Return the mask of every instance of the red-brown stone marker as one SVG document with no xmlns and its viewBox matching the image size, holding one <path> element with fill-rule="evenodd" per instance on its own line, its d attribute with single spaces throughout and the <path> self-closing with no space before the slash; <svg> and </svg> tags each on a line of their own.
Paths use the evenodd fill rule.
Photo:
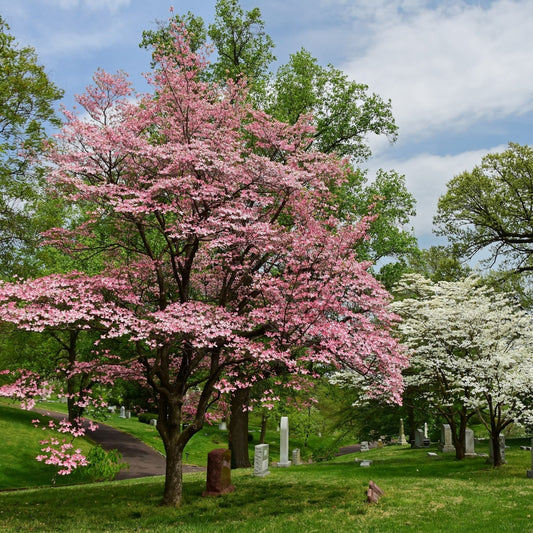
<svg viewBox="0 0 533 533">
<path fill-rule="evenodd" d="M 234 491 L 234 486 L 231 485 L 231 451 L 228 449 L 215 449 L 208 453 L 207 475 L 206 490 L 201 494 L 204 496 L 216 496 L 232 492 Z"/>
</svg>

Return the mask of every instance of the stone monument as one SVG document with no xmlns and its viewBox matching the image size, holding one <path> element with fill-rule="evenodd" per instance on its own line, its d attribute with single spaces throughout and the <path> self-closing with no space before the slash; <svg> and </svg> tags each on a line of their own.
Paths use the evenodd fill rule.
<svg viewBox="0 0 533 533">
<path fill-rule="evenodd" d="M 301 463 L 300 450 L 301 449 L 297 448 L 292 451 L 292 464 L 295 465 L 300 465 Z"/>
<path fill-rule="evenodd" d="M 400 428 L 399 443 L 400 445 L 404 445 L 408 444 L 404 432 L 404 428 L 403 419 L 400 419 Z"/>
<path fill-rule="evenodd" d="M 451 429 L 450 424 L 443 424 L 441 430 L 441 438 L 439 446 L 439 451 L 446 453 L 451 452 L 455 452 L 455 447 L 453 444 Z"/>
<path fill-rule="evenodd" d="M 476 456 L 475 450 L 474 439 L 474 431 L 471 429 L 467 428 L 465 431 L 465 456 Z"/>
<path fill-rule="evenodd" d="M 209 452 L 208 457 L 207 473 L 206 490 L 201 494 L 204 496 L 216 496 L 228 493 L 234 491 L 234 486 L 231 485 L 231 451 L 228 449 L 216 449 Z"/>
<path fill-rule="evenodd" d="M 254 475 L 259 477 L 263 477 L 270 474 L 270 471 L 268 470 L 269 464 L 269 444 L 260 444 L 255 446 L 254 461 Z"/>
<path fill-rule="evenodd" d="M 280 460 L 278 464 L 279 467 L 290 467 L 292 462 L 288 460 L 289 446 L 289 432 L 288 417 L 284 416 L 286 417 L 281 417 L 280 426 Z"/>
</svg>

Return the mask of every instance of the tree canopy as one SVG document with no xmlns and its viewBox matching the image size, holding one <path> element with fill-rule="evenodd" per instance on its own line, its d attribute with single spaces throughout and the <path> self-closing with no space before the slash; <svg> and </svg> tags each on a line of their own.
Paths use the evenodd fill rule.
<svg viewBox="0 0 533 533">
<path fill-rule="evenodd" d="M 20 47 L 9 32 L 9 26 L 0 15 L 0 137 L 0 277 L 9 277 L 16 273 L 23 274 L 25 265 L 31 264 L 40 231 L 46 228 L 57 212 L 57 207 L 41 201 L 43 182 L 37 159 L 41 151 L 42 143 L 48 136 L 47 128 L 60 126 L 53 104 L 62 97 L 62 91 L 55 86 L 39 63 L 33 47 Z"/>
<path fill-rule="evenodd" d="M 74 220 L 71 228 L 56 228 L 47 233 L 48 244 L 68 253 L 90 250 L 102 258 L 102 270 L 91 274 L 74 271 L 15 283 L 5 283 L 0 286 L 1 318 L 28 330 L 92 330 L 98 337 L 90 360 L 72 365 L 72 372 L 88 373 L 108 384 L 116 378 L 136 381 L 150 388 L 159 411 L 157 427 L 166 449 L 167 470 L 163 500 L 166 505 L 179 505 L 182 497 L 182 453 L 185 445 L 199 429 L 222 393 L 256 381 L 273 366 L 294 374 L 310 374 L 315 364 L 352 368 L 364 374 L 380 374 L 375 390 L 399 401 L 402 387 L 401 372 L 407 361 L 392 333 L 397 318 L 388 311 L 389 295 L 368 271 L 369 263 L 357 261 L 356 245 L 365 239 L 372 213 L 348 225 L 335 217 L 335 196 L 330 192 L 344 181 L 351 169 L 334 155 L 306 149 L 315 129 L 305 118 L 290 126 L 251 106 L 241 85 L 229 82 L 223 87 L 204 82 L 205 60 L 190 50 L 186 37 L 175 32 L 175 54 L 156 57 L 158 66 L 151 79 L 153 94 L 137 98 L 123 74 L 95 73 L 94 84 L 77 100 L 85 115 L 69 112 L 57 146 L 50 146 L 50 182 L 56 193 L 83 207 L 89 218 Z M 129 350 L 116 349 L 116 339 L 128 341 Z"/>
<path fill-rule="evenodd" d="M 420 394 L 451 426 L 458 459 L 464 456 L 464 432 L 469 419 L 475 414 L 479 414 L 486 424 L 495 446 L 494 450 L 499 450 L 499 432 L 513 421 L 528 419 L 531 415 L 531 401 L 533 393 L 533 344 L 532 323 L 530 315 L 521 309 L 511 296 L 494 290 L 474 276 L 461 280 L 433 282 L 417 274 L 404 275 L 396 290 L 398 298 L 391 306 L 404 319 L 398 326 L 403 341 L 412 351 L 409 370 L 406 376 L 406 386 L 415 385 Z"/>
<path fill-rule="evenodd" d="M 480 165 L 453 178 L 447 185 L 447 192 L 439 199 L 437 215 L 435 219 L 438 234 L 446 237 L 457 246 L 463 257 L 470 258 L 482 250 L 489 251 L 491 264 L 501 259 L 505 266 L 518 272 L 533 272 L 533 148 L 510 142 L 508 149 L 501 153 L 485 155 Z"/>
</svg>

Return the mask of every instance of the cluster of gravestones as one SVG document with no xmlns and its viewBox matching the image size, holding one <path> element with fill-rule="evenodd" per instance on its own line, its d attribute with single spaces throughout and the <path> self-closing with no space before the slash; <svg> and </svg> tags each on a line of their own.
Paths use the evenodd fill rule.
<svg viewBox="0 0 533 533">
<path fill-rule="evenodd" d="M 204 496 L 217 496 L 234 491 L 234 487 L 231 483 L 231 451 L 227 449 L 214 449 L 208 455 L 206 491 L 202 492 Z M 280 426 L 280 460 L 277 467 L 287 467 L 300 464 L 300 449 L 295 449 L 292 453 L 292 460 L 288 460 L 289 439 L 288 418 L 282 416 Z M 269 445 L 265 444 L 255 445 L 254 466 L 254 476 L 263 477 L 269 474 Z M 452 441 L 451 429 L 448 424 L 443 424 L 441 432 L 440 451 L 445 453 L 455 451 Z M 368 503 L 377 503 L 384 494 L 383 490 L 370 480 L 366 495 Z M 466 454 L 475 456 L 473 430 L 467 430 L 466 441 Z M 427 423 L 422 432 L 421 445 L 416 447 L 426 447 L 427 431 Z M 501 435 L 500 442 L 502 457 L 505 463 L 505 438 Z M 532 453 L 532 469 L 527 471 L 527 478 L 533 478 L 533 451 Z M 359 460 L 360 466 L 371 466 L 372 460 L 363 461 Z M 361 451 L 368 451 L 368 442 L 362 442 Z M 400 442 L 405 439 L 402 420 Z M 533 449 L 533 439 L 532 446 L 523 449 Z M 492 456 L 492 444 L 491 451 L 490 460 Z"/>
</svg>

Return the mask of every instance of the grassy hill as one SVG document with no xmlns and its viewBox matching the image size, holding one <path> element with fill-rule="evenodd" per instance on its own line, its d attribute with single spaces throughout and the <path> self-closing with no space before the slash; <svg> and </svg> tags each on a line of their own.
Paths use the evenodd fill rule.
<svg viewBox="0 0 533 533">
<path fill-rule="evenodd" d="M 163 478 L 159 477 L 62 487 L 0 492 L 0 532 L 30 531 L 49 532 L 85 532 L 124 531 L 230 533 L 371 532 L 387 533 L 416 532 L 423 533 L 442 532 L 450 533 L 533 532 L 533 479 L 526 478 L 526 471 L 531 469 L 531 452 L 520 449 L 520 445 L 531 444 L 530 439 L 509 439 L 507 453 L 508 464 L 498 469 L 491 468 L 483 457 L 476 457 L 457 462 L 451 454 L 440 454 L 434 445 L 429 451 L 439 453 L 437 457 L 427 455 L 428 449 L 412 449 L 407 446 L 392 446 L 336 458 L 332 461 L 309 464 L 283 469 L 271 468 L 271 474 L 264 478 L 253 477 L 253 469 L 244 469 L 231 472 L 235 493 L 215 498 L 204 498 L 200 495 L 205 488 L 205 473 L 185 474 L 185 502 L 180 509 L 163 508 L 159 505 L 163 489 Z M 19 476 L 29 474 L 45 465 L 35 462 L 32 451 L 26 449 L 30 438 L 23 428 L 36 432 L 24 417 L 30 414 L 0 405 L 0 430 L 3 436 L 0 452 L 0 476 L 16 468 Z M 223 438 L 215 428 L 208 428 L 197 436 L 196 448 L 221 445 L 211 441 Z M 386 492 L 378 504 L 366 504 L 366 490 L 371 479 Z M 15 433 L 20 437 L 16 451 L 6 452 Z M 364 469 L 355 459 L 372 459 L 372 465 Z M 150 426 L 120 419 L 119 424 L 137 424 L 143 431 Z M 476 451 L 487 453 L 487 444 L 476 446 Z M 277 459 L 274 450 L 270 457 Z"/>
</svg>

